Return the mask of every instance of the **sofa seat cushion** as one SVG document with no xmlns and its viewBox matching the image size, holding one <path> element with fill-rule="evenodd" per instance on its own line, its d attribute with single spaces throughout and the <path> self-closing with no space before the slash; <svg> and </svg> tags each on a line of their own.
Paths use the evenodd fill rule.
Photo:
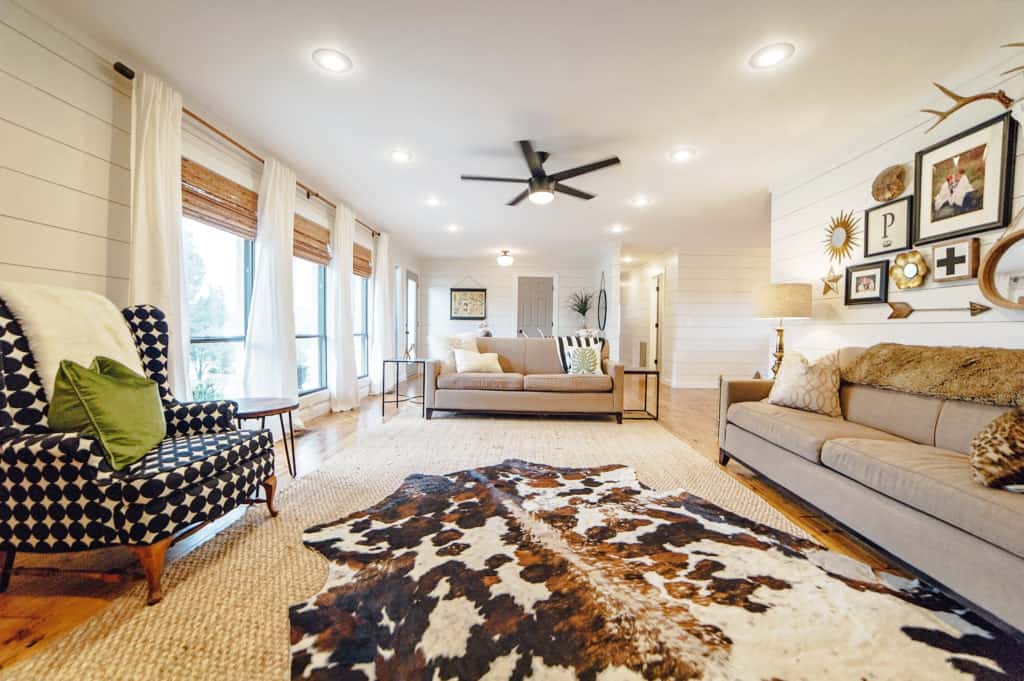
<svg viewBox="0 0 1024 681">
<path fill-rule="evenodd" d="M 437 389 L 465 390 L 490 390 L 523 391 L 523 375 L 518 373 L 471 373 L 443 374 L 437 377 Z"/>
<path fill-rule="evenodd" d="M 876 491 L 1024 558 L 1024 534 L 1020 529 L 1024 524 L 1024 495 L 985 487 L 974 481 L 968 457 L 958 452 L 922 445 L 864 439 L 838 439 L 826 443 L 822 451 L 821 462 L 829 468 Z"/>
<path fill-rule="evenodd" d="M 897 436 L 859 424 L 842 419 L 762 402 L 743 402 L 731 405 L 727 413 L 728 421 L 743 429 L 816 463 L 820 463 L 822 447 L 827 441 L 839 438 L 862 438 L 906 442 Z"/>
<path fill-rule="evenodd" d="M 612 381 L 610 376 L 593 374 L 527 374 L 523 381 L 525 390 L 537 392 L 579 392 L 583 393 L 598 392 L 608 392 L 612 390 Z"/>
</svg>

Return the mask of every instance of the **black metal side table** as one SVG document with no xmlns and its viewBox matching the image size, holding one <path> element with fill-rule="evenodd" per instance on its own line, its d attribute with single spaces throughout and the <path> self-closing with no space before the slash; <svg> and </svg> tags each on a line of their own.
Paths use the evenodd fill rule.
<svg viewBox="0 0 1024 681">
<path fill-rule="evenodd" d="M 424 403 L 426 376 L 426 358 L 393 358 L 382 360 L 382 374 L 381 417 L 385 417 L 385 408 L 387 404 L 394 404 L 397 410 L 401 402 L 410 402 L 421 405 L 421 416 L 425 416 L 425 401 Z M 419 365 L 421 377 L 421 393 L 416 395 L 400 397 L 399 388 L 399 365 Z M 395 365 L 395 381 L 394 400 L 389 400 L 384 389 L 386 382 L 387 367 L 389 363 Z"/>
<path fill-rule="evenodd" d="M 292 413 L 300 406 L 297 401 L 280 398 L 241 398 L 234 400 L 238 405 L 236 416 L 240 430 L 244 420 L 261 419 L 260 428 L 264 430 L 267 416 L 279 415 L 280 424 L 288 469 L 292 477 L 296 477 L 297 469 Z M 286 431 L 284 417 L 287 413 L 288 427 Z"/>
<path fill-rule="evenodd" d="M 634 375 L 643 375 L 644 379 L 644 404 L 642 409 L 623 409 L 624 418 L 634 420 L 658 420 L 659 416 L 660 402 L 660 370 L 656 368 L 640 367 L 634 367 L 624 369 L 625 376 Z M 653 376 L 655 380 L 655 390 L 654 411 L 652 414 L 648 409 L 648 381 L 650 376 Z"/>
</svg>

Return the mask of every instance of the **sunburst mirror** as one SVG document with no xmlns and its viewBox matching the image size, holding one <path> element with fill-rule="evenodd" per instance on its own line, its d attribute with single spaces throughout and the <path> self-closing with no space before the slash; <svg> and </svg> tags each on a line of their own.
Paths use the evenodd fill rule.
<svg viewBox="0 0 1024 681">
<path fill-rule="evenodd" d="M 831 261 L 841 262 L 852 255 L 854 247 L 858 244 L 858 231 L 857 224 L 860 220 L 854 217 L 853 211 L 847 212 L 841 211 L 839 215 L 832 218 L 830 224 L 826 229 L 825 251 L 829 256 Z"/>
</svg>

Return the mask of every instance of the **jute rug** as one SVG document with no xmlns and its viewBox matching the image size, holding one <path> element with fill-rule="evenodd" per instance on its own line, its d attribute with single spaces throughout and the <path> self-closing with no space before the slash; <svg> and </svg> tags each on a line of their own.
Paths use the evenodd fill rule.
<svg viewBox="0 0 1024 681">
<path fill-rule="evenodd" d="M 919 581 L 874 574 L 866 566 L 806 540 L 751 521 L 684 491 L 650 491 L 627 466 L 561 468 L 513 460 L 448 475 L 411 475 L 398 490 L 370 508 L 307 530 L 306 543 L 331 561 L 331 576 L 321 593 L 291 609 L 294 680 L 495 681 L 530 679 L 758 681 L 768 679 L 1012 681 L 1024 677 L 1024 646 Z"/>
<path fill-rule="evenodd" d="M 279 493 L 280 517 L 271 520 L 263 507 L 255 507 L 208 542 L 168 565 L 165 575 L 165 600 L 157 606 L 145 607 L 145 586 L 140 582 L 101 613 L 44 650 L 3 673 L 5 679 L 63 681 L 234 679 L 249 681 L 290 678 L 288 606 L 307 600 L 322 588 L 329 574 L 325 559 L 302 544 L 302 531 L 370 506 L 394 492 L 409 474 L 442 474 L 498 463 L 511 457 L 569 468 L 623 463 L 634 470 L 641 481 L 657 490 L 684 489 L 742 516 L 802 536 L 806 536 L 770 506 L 655 423 L 631 422 L 621 425 L 602 420 L 455 417 L 425 421 L 411 411 L 359 433 L 321 470 L 284 487 Z"/>
</svg>

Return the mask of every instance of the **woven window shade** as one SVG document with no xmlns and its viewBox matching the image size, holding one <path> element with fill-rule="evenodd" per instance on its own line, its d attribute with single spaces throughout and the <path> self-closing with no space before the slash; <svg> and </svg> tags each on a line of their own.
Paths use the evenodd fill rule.
<svg viewBox="0 0 1024 681">
<path fill-rule="evenodd" d="M 184 215 L 214 226 L 246 239 L 254 239 L 256 235 L 257 215 L 257 193 L 187 158 L 182 158 L 182 198 Z"/>
<path fill-rule="evenodd" d="M 370 278 L 372 274 L 372 270 L 371 259 L 372 255 L 370 250 L 359 244 L 353 244 L 353 274 L 366 278 Z"/>
<path fill-rule="evenodd" d="M 330 232 L 327 228 L 296 213 L 294 220 L 294 233 L 293 252 L 294 256 L 314 262 L 321 265 L 328 265 L 331 256 L 329 248 Z"/>
</svg>

